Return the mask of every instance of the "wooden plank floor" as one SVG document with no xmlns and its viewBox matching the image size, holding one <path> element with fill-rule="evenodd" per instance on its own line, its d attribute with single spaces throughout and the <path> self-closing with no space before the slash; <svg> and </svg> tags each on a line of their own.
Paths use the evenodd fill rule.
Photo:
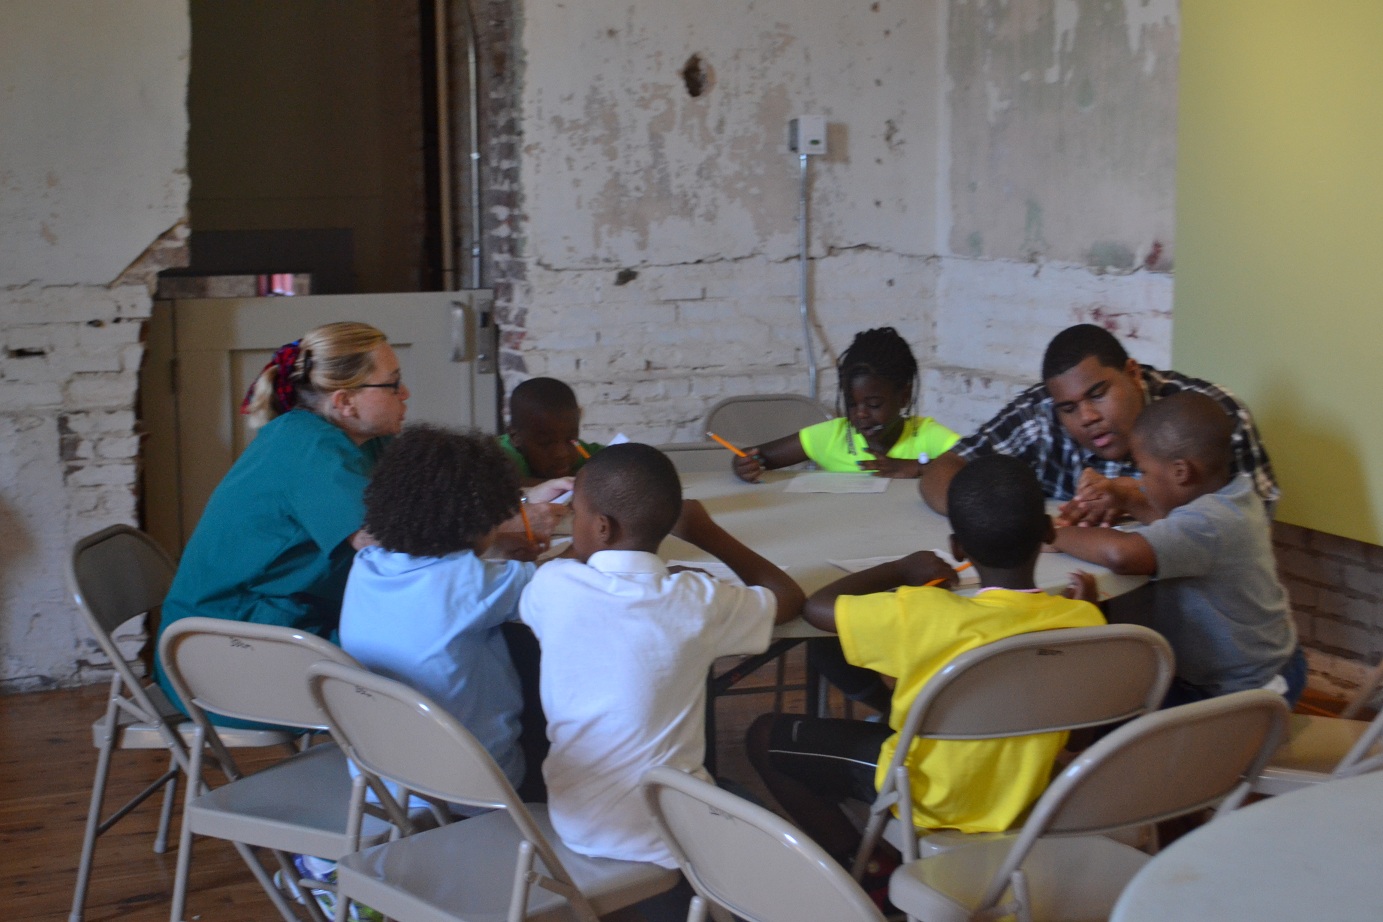
<svg viewBox="0 0 1383 922">
<path fill-rule="evenodd" d="M 104 708 L 106 685 L 0 697 L 0 884 L 6 916 L 27 922 L 59 922 L 68 916 L 96 755 L 89 726 Z M 99 839 L 85 917 L 88 922 L 150 922 L 167 919 L 176 859 L 176 818 L 169 852 L 158 856 L 151 851 L 157 820 L 157 800 L 153 798 Z M 188 900 L 188 920 L 219 922 L 277 918 L 272 907 L 232 847 L 218 840 L 196 840 Z M 754 717 L 772 707 L 769 695 L 723 697 L 718 710 L 720 772 L 762 794 L 762 788 L 743 754 L 742 734 Z M 164 770 L 166 758 L 159 752 L 117 752 L 113 760 L 107 806 L 121 804 Z M 801 648 L 790 655 L 789 679 L 801 682 Z M 802 710 L 801 693 L 788 695 L 785 710 Z M 242 758 L 246 771 L 274 757 Z"/>
</svg>

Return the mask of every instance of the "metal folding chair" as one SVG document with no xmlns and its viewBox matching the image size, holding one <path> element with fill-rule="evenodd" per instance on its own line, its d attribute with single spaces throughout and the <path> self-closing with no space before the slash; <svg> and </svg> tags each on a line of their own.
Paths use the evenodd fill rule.
<svg viewBox="0 0 1383 922">
<path fill-rule="evenodd" d="M 771 812 L 697 778 L 669 767 L 655 767 L 644 775 L 641 788 L 657 827 L 695 891 L 687 922 L 704 922 L 708 903 L 750 922 L 882 922 L 884 917 L 868 896 L 840 865 L 797 828 Z"/>
<path fill-rule="evenodd" d="M 735 395 L 721 400 L 707 412 L 704 428 L 738 445 L 752 445 L 759 444 L 794 433 L 808 426 L 831 419 L 833 415 L 821 404 L 805 396 L 794 394 Z"/>
<path fill-rule="evenodd" d="M 1119 624 L 1032 632 L 1005 638 L 960 654 L 927 682 L 911 705 L 881 787 L 872 807 L 851 873 L 858 880 L 887 826 L 888 840 L 898 847 L 906 862 L 919 856 L 919 836 L 929 836 L 933 849 L 952 848 L 979 835 L 945 831 L 933 833 L 912 828 L 911 777 L 906 761 L 913 739 L 982 740 L 1077 729 L 1119 722 L 1157 709 L 1174 674 L 1174 658 L 1167 641 L 1154 631 L 1138 625 Z"/>
<path fill-rule="evenodd" d="M 221 729 L 210 722 L 208 712 L 248 721 L 277 724 L 308 731 L 326 730 L 326 718 L 306 691 L 308 667 L 320 660 L 359 667 L 346 652 L 317 636 L 283 627 L 195 617 L 180 619 L 165 630 L 159 644 L 165 670 L 196 725 L 189 766 L 171 918 L 179 922 L 184 912 L 193 834 L 231 840 L 285 921 L 297 917 L 251 849 L 257 847 L 272 851 L 285 880 L 293 884 L 312 919 L 325 922 L 316 900 L 300 892 L 304 888 L 331 889 L 324 881 L 300 879 L 290 858 L 294 853 L 333 859 L 386 838 L 395 827 L 375 816 L 365 817 L 357 836 L 348 830 L 352 783 L 345 755 L 334 743 L 318 744 L 247 776 L 239 771 L 225 746 Z M 221 764 L 230 782 L 209 790 L 201 771 L 208 752 Z"/>
<path fill-rule="evenodd" d="M 1269 795 L 1278 795 L 1333 779 L 1348 777 L 1383 768 L 1383 710 L 1370 721 L 1356 720 L 1356 715 L 1366 706 L 1383 680 L 1383 661 L 1380 661 L 1338 717 L 1309 714 L 1293 714 L 1290 719 L 1286 739 L 1255 782 L 1254 793 Z"/>
<path fill-rule="evenodd" d="M 136 676 L 115 638 L 120 627 L 148 613 L 156 616 L 176 570 L 171 558 L 149 536 L 129 525 L 113 525 L 75 542 L 66 571 L 67 589 L 113 671 L 106 708 L 91 728 L 98 755 L 69 922 L 82 921 L 98 837 L 162 788 L 164 793 L 154 851 L 164 853 L 179 774 L 188 768 L 188 742 L 195 726 L 167 699 L 160 686 Z M 170 758 L 166 771 L 106 819 L 100 819 L 114 751 L 168 749 Z M 233 748 L 291 744 L 293 734 L 274 730 L 233 730 L 223 737 L 225 745 Z"/>
<path fill-rule="evenodd" d="M 890 878 L 890 900 L 910 917 L 935 922 L 959 922 L 1015 916 L 1021 921 L 1106 919 L 1132 876 L 1152 858 L 1101 833 L 1132 825 L 1153 823 L 1213 806 L 1225 811 L 1238 807 L 1284 732 L 1288 712 L 1280 694 L 1254 689 L 1148 714 L 1115 730 L 1085 751 L 1050 784 L 1019 833 L 990 838 L 904 864 Z"/>
<path fill-rule="evenodd" d="M 336 740 L 363 773 L 357 780 L 352 799 L 352 823 L 357 819 L 369 786 L 392 816 L 403 810 L 384 782 L 392 782 L 438 806 L 458 804 L 492 811 L 342 856 L 337 866 L 338 920 L 353 899 L 401 922 L 576 919 L 586 922 L 672 888 L 678 872 L 652 864 L 585 857 L 566 848 L 552 830 L 545 804 L 524 805 L 488 752 L 459 722 L 410 686 L 340 663 L 322 661 L 310 667 L 308 685 Z"/>
</svg>

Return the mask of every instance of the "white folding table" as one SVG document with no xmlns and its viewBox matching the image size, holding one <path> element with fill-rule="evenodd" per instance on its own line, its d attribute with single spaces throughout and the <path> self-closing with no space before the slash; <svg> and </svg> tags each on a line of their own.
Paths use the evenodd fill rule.
<svg viewBox="0 0 1383 922">
<path fill-rule="evenodd" d="M 1383 771 L 1352 778 L 1330 781 L 1254 803 L 1225 815 L 1177 840 L 1155 857 L 1135 876 L 1115 906 L 1110 922 L 1224 922 L 1231 919 L 1258 922 L 1357 922 L 1383 919 L 1383 887 L 1377 875 L 1383 863 Z"/>
</svg>

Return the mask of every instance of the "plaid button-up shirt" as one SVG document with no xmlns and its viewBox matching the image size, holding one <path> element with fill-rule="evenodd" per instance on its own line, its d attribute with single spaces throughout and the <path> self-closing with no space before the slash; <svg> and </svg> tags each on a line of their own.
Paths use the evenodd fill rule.
<svg viewBox="0 0 1383 922">
<path fill-rule="evenodd" d="M 967 460 L 997 453 L 1021 458 L 1034 470 L 1047 497 L 1065 501 L 1073 497 L 1082 471 L 1089 467 L 1107 477 L 1138 477 L 1138 471 L 1130 459 L 1110 462 L 1082 449 L 1057 419 L 1052 399 L 1041 383 L 1025 390 L 975 433 L 958 441 L 951 450 Z M 1251 474 L 1257 494 L 1273 507 L 1281 495 L 1269 459 L 1249 411 L 1232 393 L 1211 383 L 1170 371 L 1162 371 L 1143 365 L 1142 382 L 1147 403 L 1185 390 L 1205 394 L 1218 402 L 1235 420 L 1232 442 L 1234 472 Z"/>
</svg>

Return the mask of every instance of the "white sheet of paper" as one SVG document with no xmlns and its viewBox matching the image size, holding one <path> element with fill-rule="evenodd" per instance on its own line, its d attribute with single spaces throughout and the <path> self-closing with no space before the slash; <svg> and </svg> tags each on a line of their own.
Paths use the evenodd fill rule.
<svg viewBox="0 0 1383 922">
<path fill-rule="evenodd" d="M 631 440 L 623 433 L 619 432 L 607 443 L 607 447 L 610 446 L 626 443 Z"/>
<path fill-rule="evenodd" d="M 549 548 L 537 557 L 538 561 L 541 562 L 549 560 L 561 555 L 566 549 L 573 539 L 569 536 L 554 536 L 550 539 Z"/>
<path fill-rule="evenodd" d="M 830 493 L 834 494 L 879 493 L 884 492 L 888 489 L 889 479 L 865 475 L 818 472 L 814 473 L 796 474 L 788 483 L 785 493 Z"/>
</svg>

